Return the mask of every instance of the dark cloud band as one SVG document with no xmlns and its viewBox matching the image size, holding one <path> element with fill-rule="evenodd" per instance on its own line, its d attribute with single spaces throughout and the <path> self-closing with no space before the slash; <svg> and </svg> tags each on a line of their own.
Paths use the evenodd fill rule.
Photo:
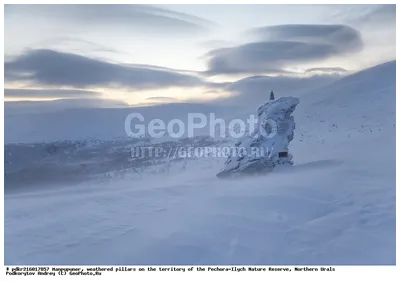
<svg viewBox="0 0 400 282">
<path fill-rule="evenodd" d="M 70 89 L 72 90 L 62 89 L 13 89 L 6 88 L 4 91 L 4 96 L 7 98 L 12 98 L 16 97 L 21 98 L 96 98 L 101 96 L 102 94 L 98 92 L 92 91 L 80 90 Z"/>
<path fill-rule="evenodd" d="M 159 69 L 146 67 L 120 65 L 69 53 L 65 53 L 42 49 L 43 50 L 32 50 L 5 63 L 5 81 L 29 81 L 34 82 L 40 85 L 64 87 L 82 88 L 97 87 L 112 87 L 127 88 L 135 90 L 153 89 L 177 86 L 183 87 L 202 85 L 205 84 L 200 78 L 163 69 Z"/>
<path fill-rule="evenodd" d="M 269 26 L 255 29 L 253 33 L 257 36 L 265 40 L 269 40 L 273 41 L 280 40 L 286 40 L 313 43 L 329 44 L 334 46 L 337 48 L 342 48 L 346 49 L 359 48 L 362 44 L 361 36 L 359 32 L 350 26 L 342 25 L 316 25 L 294 24 L 286 25 Z"/>
<path fill-rule="evenodd" d="M 285 67 L 303 63 L 313 62 L 352 52 L 356 52 L 362 49 L 363 45 L 360 33 L 354 29 L 350 27 L 342 25 L 281 25 L 261 28 L 251 31 L 260 37 L 259 41 L 245 44 L 236 47 L 216 49 L 208 53 L 208 75 L 225 74 L 246 73 L 251 74 L 264 73 L 283 72 Z"/>
</svg>

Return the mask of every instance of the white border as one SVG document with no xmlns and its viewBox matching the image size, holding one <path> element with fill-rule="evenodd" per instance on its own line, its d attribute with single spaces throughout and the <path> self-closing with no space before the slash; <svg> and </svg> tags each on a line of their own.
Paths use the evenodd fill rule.
<svg viewBox="0 0 400 282">
<path fill-rule="evenodd" d="M 278 272 L 210 272 L 185 271 L 185 273 L 175 272 L 135 272 L 134 274 L 130 272 L 113 274 L 107 273 L 95 277 L 103 281 L 109 281 L 110 279 L 127 280 L 132 281 L 132 279 L 141 281 L 146 279 L 184 281 L 202 281 L 210 279 L 223 280 L 249 279 L 249 281 L 277 281 L 289 279 L 297 281 L 350 281 L 354 280 L 359 281 L 399 281 L 399 267 L 383 266 L 333 266 L 337 270 L 334 272 L 307 272 L 301 273 L 292 271 L 288 273 Z M 396 4 L 396 1 L 382 1 L 378 2 L 370 1 L 343 1 L 343 0 L 320 2 L 322 1 L 306 1 L 301 3 L 298 1 L 228 1 L 232 4 Z M 109 3 L 116 4 L 226 4 L 226 1 L 216 1 L 205 0 L 201 1 L 156 1 L 152 2 L 142 1 L 114 1 Z M 79 1 L 75 0 L 67 1 L 34 1 L 38 4 L 109 4 L 104 2 L 94 1 Z M 27 278 L 31 281 L 42 281 L 47 279 L 68 280 L 72 278 L 77 280 L 84 279 L 88 279 L 88 276 L 61 276 L 53 277 L 35 276 Z M 0 259 L 1 265 L 4 265 L 4 215 L 3 213 L 1 225 L 1 248 L 3 255 Z M 4 1 L 4 4 L 33 4 L 33 1 Z M 4 121 L 2 119 L 0 132 L 3 148 L 4 148 Z M 3 17 L 1 30 L 4 40 L 4 5 L 1 5 L 1 14 Z M 4 60 L 1 69 L 1 81 L 4 89 Z M 2 160 L 0 164 L 4 172 L 4 149 L 0 152 Z M 3 277 L 9 279 L 26 281 L 26 277 Z M 400 247 L 396 243 L 396 261 L 399 262 L 398 251 Z M 4 214 L 4 196 L 1 199 L 1 210 Z M 396 81 L 398 81 L 400 69 L 396 68 Z M 399 137 L 396 130 L 396 148 L 399 143 Z M 1 174 L 2 187 L 4 190 L 4 174 Z M 399 108 L 399 99 L 396 99 L 396 108 Z M 399 238 L 398 228 L 396 228 L 396 239 Z M 400 169 L 396 162 L 396 175 Z M 399 124 L 400 117 L 396 116 L 396 123 Z M 399 157 L 399 153 L 396 149 L 396 161 Z M 399 226 L 399 220 L 396 215 L 396 225 Z M 2 114 L 4 111 L 4 102 L 1 106 Z M 1 47 L 4 55 L 4 46 L 2 43 Z M 2 276 L 6 275 L 4 266 Z M 396 25 L 398 31 L 399 24 L 397 20 Z M 0 116 L 4 120 L 4 114 Z M 395 204 L 398 205 L 398 197 Z M 397 39 L 395 44 L 399 45 Z M 149 266 L 141 266 L 146 268 Z"/>
</svg>

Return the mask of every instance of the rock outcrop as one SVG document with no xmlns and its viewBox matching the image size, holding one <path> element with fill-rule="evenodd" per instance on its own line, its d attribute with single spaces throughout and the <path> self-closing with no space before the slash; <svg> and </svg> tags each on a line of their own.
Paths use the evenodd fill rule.
<svg viewBox="0 0 400 282">
<path fill-rule="evenodd" d="M 224 169 L 216 175 L 221 178 L 233 177 L 252 174 L 260 174 L 271 171 L 278 165 L 292 165 L 292 156 L 289 152 L 288 146 L 294 137 L 295 122 L 292 114 L 299 102 L 299 99 L 292 97 L 282 97 L 276 100 L 270 100 L 257 109 L 258 122 L 253 132 L 236 142 L 235 147 L 226 161 Z"/>
</svg>

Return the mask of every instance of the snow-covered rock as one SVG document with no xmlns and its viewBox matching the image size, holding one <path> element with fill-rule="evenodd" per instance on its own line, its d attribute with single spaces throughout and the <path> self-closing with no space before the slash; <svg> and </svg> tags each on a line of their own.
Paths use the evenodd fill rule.
<svg viewBox="0 0 400 282">
<path fill-rule="evenodd" d="M 299 102 L 299 98 L 289 97 L 283 97 L 276 100 L 271 100 L 259 107 L 257 111 L 258 121 L 253 132 L 236 142 L 235 147 L 226 161 L 224 170 L 217 174 L 219 178 L 236 176 L 246 174 L 262 173 L 271 171 L 277 165 L 292 165 L 292 155 L 289 154 L 288 147 L 294 136 L 295 123 L 292 114 Z"/>
</svg>

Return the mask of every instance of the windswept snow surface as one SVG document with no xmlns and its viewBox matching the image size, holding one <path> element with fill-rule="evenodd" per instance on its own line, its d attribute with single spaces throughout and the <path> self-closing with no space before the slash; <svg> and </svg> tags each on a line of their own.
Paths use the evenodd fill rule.
<svg viewBox="0 0 400 282">
<path fill-rule="evenodd" d="M 217 179 L 214 174 L 223 168 L 224 159 L 206 159 L 189 162 L 185 173 L 154 176 L 135 181 L 119 180 L 104 184 L 85 183 L 69 187 L 20 193 L 5 194 L 5 264 L 164 264 L 241 264 L 292 265 L 395 264 L 395 63 L 391 62 L 348 77 L 303 98 L 295 112 L 296 126 L 295 136 L 290 148 L 295 165 L 290 169 L 278 171 L 264 176 L 230 180 Z"/>
</svg>

